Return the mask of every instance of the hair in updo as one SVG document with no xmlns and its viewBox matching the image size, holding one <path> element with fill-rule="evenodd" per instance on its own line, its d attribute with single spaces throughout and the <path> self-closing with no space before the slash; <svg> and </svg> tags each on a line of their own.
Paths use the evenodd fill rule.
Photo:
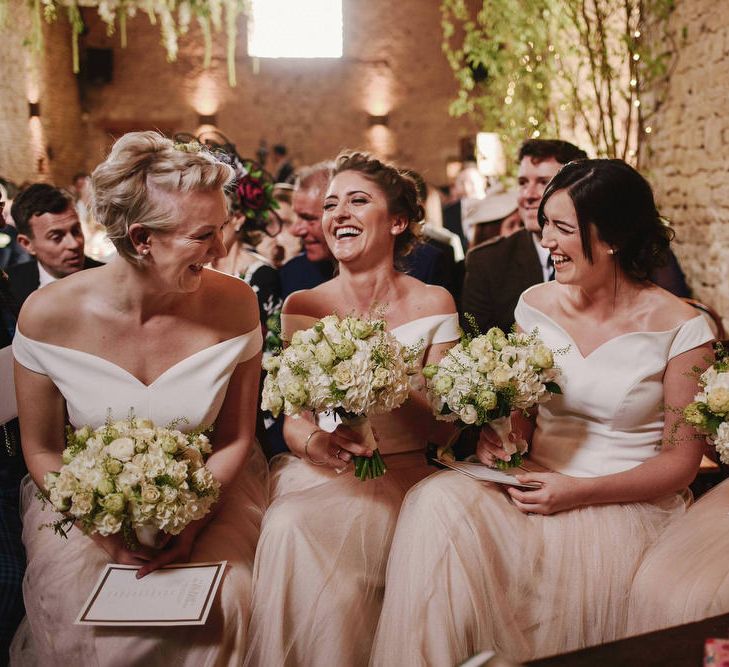
<svg viewBox="0 0 729 667">
<path fill-rule="evenodd" d="M 141 257 L 135 250 L 128 233 L 130 227 L 137 222 L 150 230 L 170 230 L 177 224 L 176 211 L 157 192 L 171 193 L 221 189 L 230 184 L 234 177 L 234 170 L 228 165 L 218 161 L 198 144 L 177 144 L 155 131 L 125 133 L 114 145 L 107 159 L 94 170 L 91 179 L 94 216 L 104 226 L 108 236 L 121 256 L 130 261 L 142 261 Z"/>
<path fill-rule="evenodd" d="M 652 270 L 665 264 L 674 233 L 658 212 L 651 187 L 644 177 L 621 159 L 584 159 L 568 163 L 552 179 L 545 190 L 538 211 L 539 226 L 544 226 L 546 219 L 544 208 L 550 197 L 559 191 L 566 191 L 573 203 L 577 215 L 583 253 L 589 262 L 593 262 L 590 233 L 590 223 L 595 226 L 599 238 L 615 250 L 614 258 L 625 273 L 634 280 L 647 281 Z"/>
<path fill-rule="evenodd" d="M 408 226 L 402 233 L 396 236 L 394 254 L 396 265 L 400 265 L 405 257 L 411 252 L 422 236 L 421 224 L 425 215 L 420 199 L 416 182 L 410 172 L 381 161 L 367 152 L 344 151 L 337 158 L 332 177 L 346 171 L 358 172 L 378 186 L 385 196 L 390 214 L 394 216 L 403 216 L 408 222 Z"/>
</svg>

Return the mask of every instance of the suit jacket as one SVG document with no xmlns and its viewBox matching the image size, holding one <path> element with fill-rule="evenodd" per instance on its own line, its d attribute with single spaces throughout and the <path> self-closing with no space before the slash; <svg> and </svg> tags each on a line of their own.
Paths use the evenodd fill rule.
<svg viewBox="0 0 729 667">
<path fill-rule="evenodd" d="M 299 290 L 313 288 L 332 278 L 334 274 L 334 265 L 332 261 L 326 260 L 315 262 L 308 260 L 305 253 L 301 253 L 284 264 L 279 270 L 279 274 L 281 285 L 281 296 L 284 300 L 292 293 Z"/>
<path fill-rule="evenodd" d="M 530 232 L 524 229 L 509 236 L 489 240 L 471 249 L 466 256 L 466 272 L 462 294 L 462 314 L 469 313 L 473 315 L 482 333 L 495 326 L 508 332 L 514 323 L 514 311 L 520 295 L 524 290 L 544 280 L 541 263 Z M 468 332 L 468 327 L 464 322 L 464 327 Z"/>
<path fill-rule="evenodd" d="M 468 249 L 469 244 L 464 232 L 462 221 L 462 200 L 458 200 L 450 203 L 443 207 L 443 226 L 448 230 L 458 235 L 461 241 L 464 252 Z"/>
<path fill-rule="evenodd" d="M 40 282 L 40 276 L 37 261 L 34 257 L 31 261 L 25 262 L 9 267 L 6 271 L 10 279 L 11 290 L 17 302 L 21 306 L 31 293 L 38 289 Z M 103 264 L 88 257 L 85 257 L 83 269 L 94 268 Z"/>
</svg>

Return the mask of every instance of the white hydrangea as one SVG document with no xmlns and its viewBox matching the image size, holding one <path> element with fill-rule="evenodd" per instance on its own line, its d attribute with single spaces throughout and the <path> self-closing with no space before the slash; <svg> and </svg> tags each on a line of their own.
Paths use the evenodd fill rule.
<svg viewBox="0 0 729 667">
<path fill-rule="evenodd" d="M 77 519 L 80 527 L 88 533 L 107 535 L 119 532 L 125 524 L 133 528 L 148 526 L 174 534 L 181 532 L 189 522 L 204 517 L 218 497 L 220 486 L 204 463 L 205 457 L 213 451 L 208 437 L 201 433 L 184 434 L 180 430 L 155 427 L 149 420 L 130 420 L 106 424 L 92 432 L 88 426 L 80 429 L 69 438 L 69 444 L 64 453 L 64 464 L 60 471 L 46 474 L 44 481 L 51 504 L 57 509 Z M 62 528 L 64 519 L 51 524 Z"/>
<path fill-rule="evenodd" d="M 552 391 L 558 389 L 556 382 L 559 377 L 559 369 L 554 364 L 553 352 L 537 337 L 537 332 L 504 334 L 501 330 L 493 328 L 485 335 L 480 335 L 470 340 L 465 339 L 449 350 L 439 363 L 427 366 L 424 370 L 430 403 L 437 418 L 446 421 L 458 421 L 463 425 L 481 425 L 507 415 L 514 409 L 526 410 L 549 399 Z"/>
<path fill-rule="evenodd" d="M 368 415 L 388 412 L 398 407 L 407 399 L 410 389 L 410 376 L 417 365 L 418 350 L 403 347 L 393 335 L 385 330 L 385 321 L 349 317 L 341 319 L 334 314 L 323 318 L 309 329 L 296 331 L 292 338 L 291 345 L 272 360 L 266 362 L 267 373 L 262 394 L 262 409 L 271 411 L 275 416 L 282 412 L 288 415 L 298 414 L 306 409 L 316 412 L 340 411 L 353 415 Z"/>
</svg>

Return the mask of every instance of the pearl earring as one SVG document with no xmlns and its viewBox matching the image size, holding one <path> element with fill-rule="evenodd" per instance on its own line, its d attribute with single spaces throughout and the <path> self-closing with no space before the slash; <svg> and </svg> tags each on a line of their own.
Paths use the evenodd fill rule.
<svg viewBox="0 0 729 667">
<path fill-rule="evenodd" d="M 145 248 L 141 250 L 141 255 L 146 256 L 149 254 L 149 248 Z"/>
<path fill-rule="evenodd" d="M 609 250 L 608 248 L 607 254 L 611 255 L 615 255 L 617 251 L 615 249 L 611 248 Z"/>
</svg>

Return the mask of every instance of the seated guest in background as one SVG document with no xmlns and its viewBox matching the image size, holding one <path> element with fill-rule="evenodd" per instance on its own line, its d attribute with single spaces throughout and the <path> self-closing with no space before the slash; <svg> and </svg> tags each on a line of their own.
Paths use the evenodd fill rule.
<svg viewBox="0 0 729 667">
<path fill-rule="evenodd" d="M 553 176 L 557 174 L 563 165 L 573 160 L 586 157 L 586 153 L 569 142 L 558 140 L 543 140 L 535 139 L 525 142 L 521 147 L 519 153 L 518 186 L 518 212 L 526 228 L 506 237 L 499 237 L 491 242 L 480 245 L 467 255 L 465 276 L 461 304 L 461 312 L 473 315 L 482 333 L 495 325 L 508 332 L 514 322 L 514 310 L 521 293 L 530 286 L 549 280 L 554 276 L 553 268 L 548 265 L 549 252 L 540 245 L 541 230 L 536 216 L 545 188 Z"/>
<path fill-rule="evenodd" d="M 321 221 L 324 197 L 333 167 L 332 162 L 322 162 L 299 170 L 294 187 L 293 200 L 293 208 L 297 219 L 291 233 L 302 240 L 304 251 L 281 267 L 280 272 L 282 297 L 286 298 L 290 294 L 301 289 L 311 289 L 330 279 L 334 273 L 334 259 L 324 239 Z"/>
<path fill-rule="evenodd" d="M 286 183 L 276 183 L 273 190 L 273 198 L 278 202 L 279 208 L 275 210 L 282 223 L 281 229 L 276 238 L 276 242 L 281 250 L 280 255 L 275 263 L 278 267 L 284 264 L 302 252 L 302 243 L 301 238 L 295 235 L 292 231 L 296 221 L 296 216 L 293 209 L 293 185 Z"/>
<path fill-rule="evenodd" d="M 7 664 L 9 646 L 18 624 L 24 614 L 22 583 L 25 566 L 25 554 L 21 540 L 22 530 L 19 512 L 19 484 L 26 472 L 20 446 L 20 436 L 16 414 L 6 403 L 14 391 L 12 376 L 12 360 L 3 356 L 0 362 L 0 665 Z M 0 351 L 11 344 L 19 312 L 19 307 L 11 290 L 7 276 L 0 268 Z M 3 197 L 0 201 L 0 235 L 3 231 L 4 219 L 2 212 L 6 201 Z M 7 355 L 11 351 L 5 348 L 0 355 Z"/>
<path fill-rule="evenodd" d="M 372 665 L 452 667 L 480 650 L 491 649 L 519 662 L 619 639 L 633 631 L 628 621 L 628 599 L 634 575 L 652 542 L 684 514 L 691 498 L 686 488 L 697 472 L 704 445 L 674 407 L 687 405 L 697 391 L 697 368 L 706 368 L 712 335 L 705 320 L 690 305 L 649 281 L 650 270 L 669 247 L 670 232 L 658 216 L 650 186 L 635 170 L 620 160 L 580 160 L 564 167 L 546 189 L 538 212 L 542 245 L 555 261 L 556 281 L 533 286 L 521 296 L 516 311 L 517 324 L 524 333 L 537 329 L 546 346 L 559 353 L 561 394 L 538 406 L 534 421 L 519 411 L 512 413 L 514 430 L 509 437 L 531 442 L 526 471 L 515 477 L 535 489 L 479 482 L 454 471 L 438 472 L 411 489 L 402 506 L 388 562 L 384 604 L 374 644 Z M 496 434 L 488 425 L 482 429 L 477 456 L 487 466 L 509 458 Z M 686 552 L 673 550 L 657 573 L 669 597 L 676 595 L 671 560 L 684 570 L 697 564 Z M 726 553 L 716 550 L 713 570 L 726 580 Z"/>
<path fill-rule="evenodd" d="M 0 200 L 3 204 L 3 209 L 0 213 L 0 245 L 0 269 L 5 269 L 9 266 L 31 260 L 31 256 L 17 243 L 17 230 L 10 214 L 13 199 L 19 191 L 16 185 L 4 178 L 0 178 Z"/>
<path fill-rule="evenodd" d="M 517 193 L 511 189 L 510 191 L 491 194 L 481 200 L 474 201 L 466 208 L 464 221 L 473 231 L 473 249 L 482 243 L 503 235 L 501 229 L 511 229 L 514 220 L 520 220 L 517 208 Z"/>
<path fill-rule="evenodd" d="M 29 295 L 39 288 L 84 269 L 100 265 L 84 255 L 84 238 L 81 225 L 71 198 L 63 191 L 49 184 L 38 183 L 30 186 L 21 192 L 14 201 L 11 213 L 18 232 L 18 243 L 33 257 L 31 261 L 8 267 L 12 291 L 21 306 Z"/>
<path fill-rule="evenodd" d="M 292 452 L 272 460 L 271 506 L 264 518 L 256 560 L 247 666 L 292 665 L 364 667 L 367 663 L 382 599 L 387 553 L 404 491 L 431 472 L 423 456 L 427 439 L 437 440 L 438 427 L 422 392 L 412 389 L 408 401 L 393 413 L 371 417 L 388 470 L 384 476 L 362 482 L 352 473 L 351 456 L 368 454 L 354 431 L 330 421 L 327 432 L 312 413 L 298 419 L 286 417 L 285 436 Z M 394 335 L 406 346 L 422 342 L 425 361 L 437 361 L 458 337 L 458 322 L 453 300 L 444 289 L 426 285 L 396 270 L 395 261 L 414 242 L 423 214 L 411 176 L 362 152 L 340 155 L 325 201 L 323 235 L 339 264 L 339 276 L 313 289 L 298 292 L 287 298 L 282 319 L 284 340 L 330 313 L 368 315 L 376 304 L 385 308 L 384 317 Z"/>
<path fill-rule="evenodd" d="M 429 227 L 424 216 L 419 231 L 420 242 L 415 244 L 410 253 L 398 260 L 397 264 L 400 269 L 409 275 L 420 280 L 424 283 L 444 287 L 453 297 L 457 303 L 460 290 L 460 274 L 456 263 L 454 250 L 447 235 L 452 234 L 443 228 Z M 425 206 L 428 196 L 428 186 L 420 174 L 412 170 L 406 170 L 407 174 L 413 179 L 416 184 L 419 199 L 425 213 Z M 453 235 L 456 240 L 460 244 L 457 237 Z"/>
<path fill-rule="evenodd" d="M 463 168 L 456 177 L 452 190 L 452 196 L 454 200 L 443 208 L 443 224 L 445 228 L 458 235 L 461 240 L 464 251 L 468 250 L 470 244 L 467 232 L 463 225 L 463 207 L 472 201 L 482 199 L 485 195 L 485 183 L 484 178 L 474 163 L 466 163 Z"/>
<path fill-rule="evenodd" d="M 223 190 L 233 178 L 233 170 L 204 151 L 178 150 L 173 142 L 152 131 L 124 134 L 92 175 L 95 214 L 114 238 L 119 256 L 102 267 L 72 275 L 32 294 L 22 309 L 13 345 L 17 394 L 24 454 L 30 474 L 20 492 L 28 566 L 24 583 L 26 615 L 11 646 L 11 662 L 20 665 L 240 665 L 245 647 L 254 551 L 267 498 L 267 468 L 254 436 L 261 357 L 261 334 L 256 299 L 249 285 L 203 266 L 226 253 L 221 238 L 229 217 Z M 212 512 L 191 523 L 157 550 L 143 545 L 131 549 L 121 533 L 85 535 L 78 527 L 71 527 L 65 540 L 43 525 L 54 520 L 39 498 L 45 474 L 61 469 L 66 418 L 74 428 L 103 426 L 107 419 L 126 419 L 131 412 L 162 427 L 174 422 L 181 431 L 214 425 L 211 435 L 212 453 L 205 464 L 221 486 L 221 495 Z M 138 565 L 140 577 L 171 562 L 227 560 L 228 566 L 205 626 L 117 628 L 74 625 L 73 621 L 107 563 Z"/>
<path fill-rule="evenodd" d="M 274 255 L 277 247 L 276 239 L 281 227 L 280 219 L 269 205 L 253 207 L 248 197 L 252 195 L 258 197 L 257 193 L 241 186 L 241 182 L 247 176 L 239 176 L 235 187 L 228 190 L 227 195 L 228 207 L 231 217 L 224 234 L 224 243 L 227 250 L 227 256 L 211 261 L 212 268 L 240 278 L 252 287 L 258 300 L 260 318 L 265 339 L 268 332 L 267 321 L 271 316 L 279 313 L 282 305 L 279 275 L 270 258 Z"/>
</svg>

